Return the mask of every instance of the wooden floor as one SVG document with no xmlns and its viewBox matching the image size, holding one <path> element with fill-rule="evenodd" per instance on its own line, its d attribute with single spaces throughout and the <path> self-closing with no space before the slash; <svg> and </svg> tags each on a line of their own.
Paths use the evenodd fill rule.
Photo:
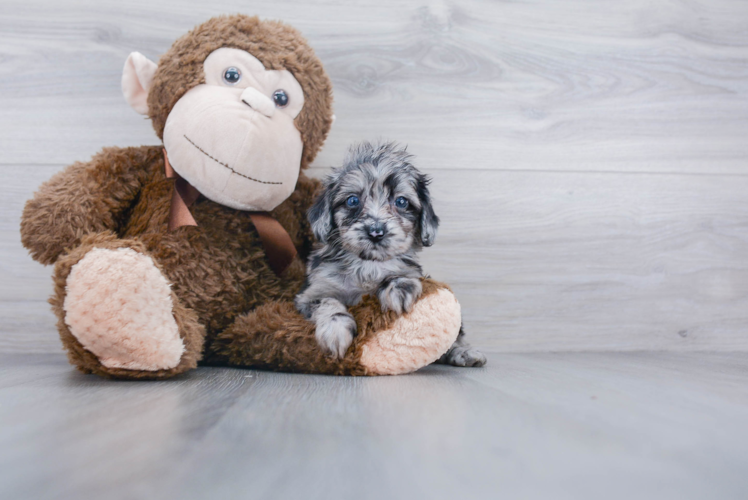
<svg viewBox="0 0 748 500">
<path fill-rule="evenodd" d="M 748 2 L 738 0 L 524 1 L 355 0 L 310 2 L 306 0 L 204 1 L 4 0 L 0 5 L 0 171 L 0 315 L 8 319 L 0 327 L 0 352 L 59 352 L 53 318 L 45 302 L 51 291 L 50 270 L 31 261 L 19 243 L 18 221 L 23 205 L 39 184 L 68 163 L 89 158 L 103 147 L 158 143 L 149 122 L 128 107 L 120 91 L 121 70 L 128 53 L 136 49 L 155 60 L 184 32 L 213 15 L 240 11 L 285 20 L 301 30 L 318 53 L 334 83 L 336 123 L 311 173 L 318 176 L 341 161 L 346 148 L 354 141 L 386 137 L 408 144 L 420 168 L 432 175 L 436 209 L 443 221 L 436 245 L 423 253 L 426 271 L 452 285 L 465 311 L 465 326 L 477 343 L 497 351 L 606 350 L 748 351 Z"/>
<path fill-rule="evenodd" d="M 0 4 L 0 476 L 0 498 L 301 498 L 748 499 L 748 15 L 748 2 L 737 0 L 521 1 L 457 0 L 223 0 L 205 1 L 3 0 Z M 371 379 L 328 378 L 203 368 L 171 382 L 117 383 L 75 374 L 64 359 L 47 299 L 51 292 L 50 270 L 32 261 L 21 246 L 18 230 L 21 209 L 38 185 L 69 163 L 87 159 L 103 147 L 158 143 L 149 123 L 127 106 L 120 92 L 120 71 L 129 52 L 137 50 L 155 60 L 184 32 L 215 14 L 236 12 L 286 20 L 304 32 L 334 80 L 336 124 L 310 173 L 319 176 L 340 162 L 350 142 L 383 137 L 406 143 L 432 178 L 436 209 L 443 222 L 435 246 L 423 252 L 426 271 L 451 284 L 462 304 L 466 329 L 476 345 L 492 352 L 488 368 L 471 370 L 430 367 L 413 376 Z"/>
<path fill-rule="evenodd" d="M 431 366 L 413 375 L 370 379 L 282 374 L 232 369 L 202 368 L 176 380 L 153 383 L 108 381 L 74 372 L 60 354 L 2 356 L 0 388 L 0 498 L 131 499 L 401 499 L 486 498 L 523 499 L 745 499 L 748 490 L 748 353 L 504 353 L 490 355 L 487 368 L 471 369 Z"/>
</svg>

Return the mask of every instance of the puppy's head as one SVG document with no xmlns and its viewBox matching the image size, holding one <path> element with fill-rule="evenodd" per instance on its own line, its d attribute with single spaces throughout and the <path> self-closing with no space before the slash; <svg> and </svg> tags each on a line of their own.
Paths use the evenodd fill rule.
<svg viewBox="0 0 748 500">
<path fill-rule="evenodd" d="M 419 171 L 410 163 L 411 155 L 394 143 L 373 144 L 365 142 L 350 148 L 342 167 L 333 171 L 325 182 L 325 190 L 309 211 L 309 219 L 316 238 L 323 243 L 337 242 L 346 250 L 364 259 L 384 261 L 402 254 L 414 247 L 431 246 L 435 239 L 439 221 L 432 207 L 428 187 L 430 179 Z"/>
</svg>

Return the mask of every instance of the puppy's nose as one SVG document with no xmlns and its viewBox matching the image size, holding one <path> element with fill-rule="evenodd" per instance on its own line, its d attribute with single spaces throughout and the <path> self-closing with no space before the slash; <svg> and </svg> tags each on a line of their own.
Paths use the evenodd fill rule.
<svg viewBox="0 0 748 500">
<path fill-rule="evenodd" d="M 385 226 L 382 222 L 375 222 L 377 223 L 370 224 L 367 229 L 369 239 L 373 242 L 377 242 L 381 241 L 386 233 Z"/>
</svg>

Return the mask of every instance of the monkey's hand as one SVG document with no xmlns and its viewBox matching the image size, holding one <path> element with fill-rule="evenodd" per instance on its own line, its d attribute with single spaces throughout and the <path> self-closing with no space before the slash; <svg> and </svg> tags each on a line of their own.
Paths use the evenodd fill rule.
<svg viewBox="0 0 748 500">
<path fill-rule="evenodd" d="M 400 314 L 411 311 L 415 303 L 422 294 L 422 285 L 419 279 L 413 278 L 395 277 L 387 280 L 382 284 L 377 292 L 377 296 L 381 304 L 382 311 L 386 311 L 390 310 Z"/>
<path fill-rule="evenodd" d="M 155 166 L 162 165 L 163 153 L 159 147 L 142 147 L 138 148 L 106 148 L 87 163 L 75 163 L 58 173 L 40 187 L 33 198 L 26 203 L 21 220 L 21 240 L 34 259 L 46 265 L 54 263 L 65 250 L 77 246 L 84 235 L 93 233 L 116 232 L 122 222 L 122 218 L 139 194 L 142 187 Z"/>
</svg>

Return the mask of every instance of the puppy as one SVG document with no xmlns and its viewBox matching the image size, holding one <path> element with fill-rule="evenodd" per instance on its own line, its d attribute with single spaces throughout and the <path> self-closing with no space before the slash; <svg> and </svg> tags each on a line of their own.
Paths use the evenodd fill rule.
<svg viewBox="0 0 748 500">
<path fill-rule="evenodd" d="M 326 179 L 323 193 L 309 210 L 308 217 L 314 234 L 320 244 L 309 257 L 306 282 L 294 302 L 300 313 L 316 324 L 316 338 L 322 348 L 338 358 L 344 356 L 356 333 L 356 323 L 346 307 L 357 304 L 364 295 L 376 294 L 384 311 L 409 312 L 422 293 L 420 278 L 424 275 L 416 255 L 423 247 L 433 245 L 440 221 L 432 207 L 428 187 L 430 180 L 410 163 L 411 155 L 394 143 L 373 144 L 364 142 L 349 149 L 342 168 L 336 169 Z M 462 327 L 457 341 L 438 362 L 460 366 L 482 366 L 486 361 L 485 356 L 464 341 Z"/>
</svg>

